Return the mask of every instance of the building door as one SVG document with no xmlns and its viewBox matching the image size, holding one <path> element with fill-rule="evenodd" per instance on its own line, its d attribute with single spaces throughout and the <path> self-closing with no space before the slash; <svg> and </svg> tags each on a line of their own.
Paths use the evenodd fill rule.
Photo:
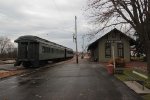
<svg viewBox="0 0 150 100">
<path fill-rule="evenodd" d="M 124 48 L 123 43 L 117 43 L 117 45 L 118 57 L 123 58 L 124 58 Z"/>
</svg>

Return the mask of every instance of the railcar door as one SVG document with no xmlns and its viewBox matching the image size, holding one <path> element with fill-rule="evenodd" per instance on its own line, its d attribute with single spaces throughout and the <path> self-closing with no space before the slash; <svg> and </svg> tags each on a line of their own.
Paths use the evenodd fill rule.
<svg viewBox="0 0 150 100">
<path fill-rule="evenodd" d="M 28 54 L 28 43 L 26 42 L 20 42 L 18 46 L 18 58 L 21 59 L 26 59 Z"/>
<path fill-rule="evenodd" d="M 39 44 L 36 42 L 29 42 L 28 47 L 28 51 L 29 49 L 28 54 L 28 58 L 33 60 L 37 60 L 38 58 L 38 56 L 39 52 L 38 54 L 39 50 Z"/>
<path fill-rule="evenodd" d="M 67 55 L 66 54 L 66 48 L 65 51 L 65 60 Z"/>
</svg>

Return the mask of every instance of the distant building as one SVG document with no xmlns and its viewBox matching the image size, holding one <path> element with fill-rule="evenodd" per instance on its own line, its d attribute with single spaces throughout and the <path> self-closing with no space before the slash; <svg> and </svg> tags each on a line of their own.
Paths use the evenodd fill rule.
<svg viewBox="0 0 150 100">
<path fill-rule="evenodd" d="M 114 53 L 115 57 L 119 57 L 124 58 L 126 61 L 130 61 L 130 46 L 134 44 L 134 40 L 130 37 L 120 31 L 115 28 L 115 29 L 112 30 L 100 38 L 95 41 L 96 42 L 91 43 L 88 47 L 88 49 L 91 53 L 91 58 L 96 61 L 105 62 L 106 62 L 113 58 L 112 57 L 112 56 L 114 50 Z"/>
</svg>

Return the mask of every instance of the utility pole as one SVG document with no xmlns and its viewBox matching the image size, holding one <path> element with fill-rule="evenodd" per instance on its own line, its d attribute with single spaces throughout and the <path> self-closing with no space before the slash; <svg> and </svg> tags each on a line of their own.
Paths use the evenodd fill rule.
<svg viewBox="0 0 150 100">
<path fill-rule="evenodd" d="M 77 17 L 75 15 L 75 37 L 76 49 L 76 62 L 78 65 L 78 54 L 77 41 Z"/>
<path fill-rule="evenodd" d="M 82 36 L 83 43 L 82 48 L 84 53 L 84 37 L 85 35 Z"/>
<path fill-rule="evenodd" d="M 86 35 L 82 35 L 83 44 L 82 45 L 82 53 L 81 57 L 83 60 L 84 56 L 84 36 Z"/>
</svg>

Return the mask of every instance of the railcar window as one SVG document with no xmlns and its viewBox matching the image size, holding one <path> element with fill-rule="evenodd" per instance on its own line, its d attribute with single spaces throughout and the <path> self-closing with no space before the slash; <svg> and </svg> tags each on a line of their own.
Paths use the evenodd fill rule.
<svg viewBox="0 0 150 100">
<path fill-rule="evenodd" d="M 50 48 L 50 52 L 52 52 L 52 48 Z"/>
<path fill-rule="evenodd" d="M 61 54 L 61 50 L 59 50 L 60 55 Z"/>
<path fill-rule="evenodd" d="M 49 52 L 51 52 L 51 48 L 49 48 Z"/>
<path fill-rule="evenodd" d="M 44 46 L 42 46 L 42 53 L 44 53 L 45 49 L 44 51 Z"/>
<path fill-rule="evenodd" d="M 66 52 L 69 54 L 70 54 L 74 53 L 71 51 Z"/>
<path fill-rule="evenodd" d="M 55 51 L 53 50 L 55 49 L 51 48 L 52 53 Z"/>
<path fill-rule="evenodd" d="M 61 50 L 61 53 L 63 53 L 63 50 Z"/>
<path fill-rule="evenodd" d="M 42 54 L 44 52 L 44 48 L 42 46 Z"/>
<path fill-rule="evenodd" d="M 45 49 L 45 53 L 48 51 L 46 46 Z"/>
<path fill-rule="evenodd" d="M 55 48 L 53 52 L 56 53 L 56 49 Z"/>
<path fill-rule="evenodd" d="M 46 46 L 46 54 L 48 52 L 48 48 Z"/>
<path fill-rule="evenodd" d="M 50 52 L 50 48 L 48 48 L 48 52 Z"/>
<path fill-rule="evenodd" d="M 45 47 L 43 45 L 42 49 L 42 53 L 48 53 L 53 52 L 53 48 Z"/>
</svg>

